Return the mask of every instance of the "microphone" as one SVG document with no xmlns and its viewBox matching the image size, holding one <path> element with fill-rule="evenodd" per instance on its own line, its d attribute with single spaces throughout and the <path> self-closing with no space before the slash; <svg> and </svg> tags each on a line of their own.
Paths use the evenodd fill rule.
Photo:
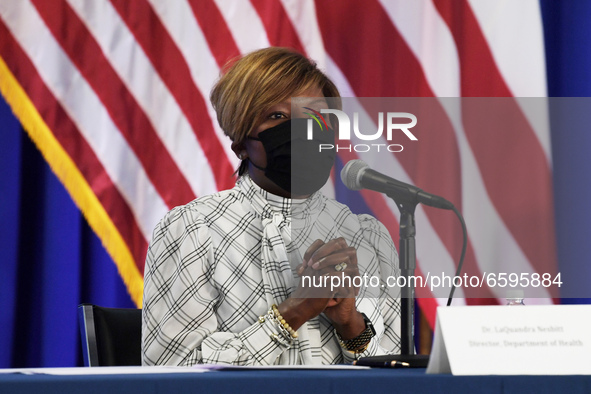
<svg viewBox="0 0 591 394">
<path fill-rule="evenodd" d="M 368 164 L 361 160 L 350 160 L 341 171 L 341 180 L 348 189 L 353 190 L 367 189 L 383 193 L 394 199 L 398 203 L 411 203 L 415 204 L 420 203 L 432 207 L 449 210 L 454 210 L 453 204 L 442 197 L 426 192 L 415 186 L 394 179 L 369 168 Z"/>
</svg>

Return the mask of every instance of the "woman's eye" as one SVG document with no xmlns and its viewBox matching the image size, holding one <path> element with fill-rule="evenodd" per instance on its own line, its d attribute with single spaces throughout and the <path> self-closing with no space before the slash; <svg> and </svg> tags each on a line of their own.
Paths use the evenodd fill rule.
<svg viewBox="0 0 591 394">
<path fill-rule="evenodd" d="M 285 113 L 281 112 L 274 112 L 269 115 L 269 119 L 287 119 L 287 115 Z"/>
</svg>

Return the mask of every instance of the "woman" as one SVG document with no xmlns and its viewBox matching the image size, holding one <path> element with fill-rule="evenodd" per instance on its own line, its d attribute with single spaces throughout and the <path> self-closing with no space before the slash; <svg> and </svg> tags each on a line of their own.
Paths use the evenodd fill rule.
<svg viewBox="0 0 591 394">
<path fill-rule="evenodd" d="M 142 348 L 144 365 L 192 365 L 198 363 L 225 363 L 243 365 L 295 364 L 325 364 L 349 362 L 360 356 L 376 355 L 399 350 L 399 307 L 395 298 L 388 296 L 386 277 L 396 275 L 397 255 L 391 239 L 383 226 L 370 215 L 354 215 L 344 206 L 323 196 L 318 190 L 328 178 L 335 154 L 317 154 L 318 141 L 335 141 L 329 122 L 323 127 L 312 121 L 314 141 L 307 141 L 308 114 L 340 104 L 337 88 L 313 63 L 300 54 L 284 48 L 266 48 L 247 55 L 230 66 L 213 88 L 210 98 L 222 128 L 232 141 L 232 149 L 241 161 L 238 181 L 233 189 L 202 197 L 169 212 L 155 228 L 146 259 Z M 361 276 L 379 278 L 378 290 L 344 280 Z M 291 97 L 300 97 L 298 103 L 292 103 Z M 322 280 L 328 286 L 317 286 Z"/>
</svg>

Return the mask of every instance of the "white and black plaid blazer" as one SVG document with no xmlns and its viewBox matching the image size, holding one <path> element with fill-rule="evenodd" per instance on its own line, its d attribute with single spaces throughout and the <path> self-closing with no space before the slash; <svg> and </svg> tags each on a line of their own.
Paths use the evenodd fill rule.
<svg viewBox="0 0 591 394">
<path fill-rule="evenodd" d="M 262 324 L 257 319 L 269 310 L 262 270 L 263 217 L 273 215 L 281 218 L 279 226 L 284 234 L 291 232 L 290 240 L 272 240 L 286 243 L 292 268 L 301 263 L 301 257 L 315 239 L 326 241 L 343 236 L 349 245 L 356 247 L 360 274 L 375 277 L 380 286 L 364 287 L 357 297 L 357 308 L 369 317 L 378 333 L 362 356 L 399 352 L 399 291 L 386 285 L 386 277 L 398 275 L 398 256 L 391 238 L 383 225 L 370 215 L 353 215 L 347 207 L 317 192 L 306 200 L 292 200 L 269 194 L 245 176 L 240 178 L 234 188 L 197 199 L 186 205 L 174 208 L 156 225 L 146 259 L 143 314 L 142 347 L 144 365 L 192 365 L 198 363 L 222 363 L 242 365 L 299 364 L 333 364 L 353 361 L 353 355 L 341 348 L 329 320 L 322 314 L 299 328 L 300 338 L 290 345 L 275 342 L 268 335 L 277 329 L 268 320 Z M 282 291 L 278 291 L 275 298 L 280 304 Z"/>
</svg>

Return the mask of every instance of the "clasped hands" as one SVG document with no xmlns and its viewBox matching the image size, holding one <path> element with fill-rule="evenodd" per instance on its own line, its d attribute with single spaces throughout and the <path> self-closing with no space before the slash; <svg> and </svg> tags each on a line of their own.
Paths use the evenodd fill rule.
<svg viewBox="0 0 591 394">
<path fill-rule="evenodd" d="M 317 239 L 308 249 L 304 255 L 302 265 L 297 269 L 300 277 L 299 285 L 291 296 L 278 306 L 284 319 L 296 330 L 307 321 L 321 313 L 325 314 L 339 334 L 344 339 L 354 338 L 365 329 L 365 323 L 361 314 L 355 308 L 355 296 L 359 293 L 359 288 L 354 286 L 353 278 L 359 275 L 356 249 L 349 246 L 342 237 L 325 242 Z"/>
</svg>

